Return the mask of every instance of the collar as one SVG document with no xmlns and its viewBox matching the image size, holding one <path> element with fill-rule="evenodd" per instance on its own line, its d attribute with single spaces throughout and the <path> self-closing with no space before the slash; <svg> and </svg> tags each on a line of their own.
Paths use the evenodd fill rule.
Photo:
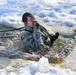
<svg viewBox="0 0 76 75">
<path fill-rule="evenodd" d="M 27 26 L 25 26 L 25 30 L 32 31 L 34 30 L 33 27 Z"/>
</svg>

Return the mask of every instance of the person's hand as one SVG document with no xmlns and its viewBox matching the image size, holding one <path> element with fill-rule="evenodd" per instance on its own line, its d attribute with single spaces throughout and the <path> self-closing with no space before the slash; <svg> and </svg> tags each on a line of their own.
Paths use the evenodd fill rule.
<svg viewBox="0 0 76 75">
<path fill-rule="evenodd" d="M 35 21 L 33 21 L 33 25 L 36 25 L 38 23 Z"/>
</svg>

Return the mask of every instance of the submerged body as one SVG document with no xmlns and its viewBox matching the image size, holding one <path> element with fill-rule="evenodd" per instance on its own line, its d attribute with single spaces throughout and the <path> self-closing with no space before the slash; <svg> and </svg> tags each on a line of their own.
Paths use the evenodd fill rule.
<svg viewBox="0 0 76 75">
<path fill-rule="evenodd" d="M 48 51 L 53 44 L 54 42 L 58 37 L 59 35 L 59 33 L 54 34 L 56 35 L 50 34 L 49 34 L 47 30 L 45 30 L 47 29 L 39 25 L 36 21 L 32 16 L 28 16 L 28 13 L 27 15 L 25 14 L 27 13 L 23 14 L 26 16 L 27 16 L 27 22 L 25 22 L 26 18 L 23 16 L 23 21 L 25 25 L 25 28 L 22 32 L 22 33 L 21 37 L 23 42 L 25 46 L 25 47 L 29 47 L 30 48 L 34 51 L 45 49 L 48 49 Z"/>
</svg>

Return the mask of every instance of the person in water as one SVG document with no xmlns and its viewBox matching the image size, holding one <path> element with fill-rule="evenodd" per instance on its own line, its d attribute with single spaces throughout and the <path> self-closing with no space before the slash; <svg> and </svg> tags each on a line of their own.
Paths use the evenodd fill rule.
<svg viewBox="0 0 76 75">
<path fill-rule="evenodd" d="M 44 49 L 42 50 L 46 49 L 50 49 L 54 42 L 59 36 L 59 35 L 58 31 L 57 34 L 56 32 L 54 36 L 54 34 L 49 34 L 46 28 L 45 28 L 38 23 L 37 22 L 35 18 L 31 13 L 27 12 L 23 14 L 22 18 L 22 22 L 23 22 L 25 27 L 24 28 L 24 29 L 21 34 L 21 38 L 25 46 L 25 47 L 29 47 L 30 48 L 34 51 L 36 52 L 37 50 L 41 50 Z"/>
</svg>

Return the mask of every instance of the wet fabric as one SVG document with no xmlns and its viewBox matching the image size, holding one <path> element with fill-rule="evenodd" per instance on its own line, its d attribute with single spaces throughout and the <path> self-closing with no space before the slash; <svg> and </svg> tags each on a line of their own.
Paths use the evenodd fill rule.
<svg viewBox="0 0 76 75">
<path fill-rule="evenodd" d="M 25 45 L 25 47 L 29 47 L 34 50 L 36 50 L 40 49 L 38 50 L 43 49 L 49 48 L 48 49 L 52 46 L 51 40 L 49 36 L 48 31 L 43 27 L 38 24 L 33 26 L 35 27 L 34 28 L 27 26 L 25 26 L 25 28 L 22 32 L 21 36 L 22 40 Z M 50 36 L 52 37 L 51 34 Z"/>
</svg>

